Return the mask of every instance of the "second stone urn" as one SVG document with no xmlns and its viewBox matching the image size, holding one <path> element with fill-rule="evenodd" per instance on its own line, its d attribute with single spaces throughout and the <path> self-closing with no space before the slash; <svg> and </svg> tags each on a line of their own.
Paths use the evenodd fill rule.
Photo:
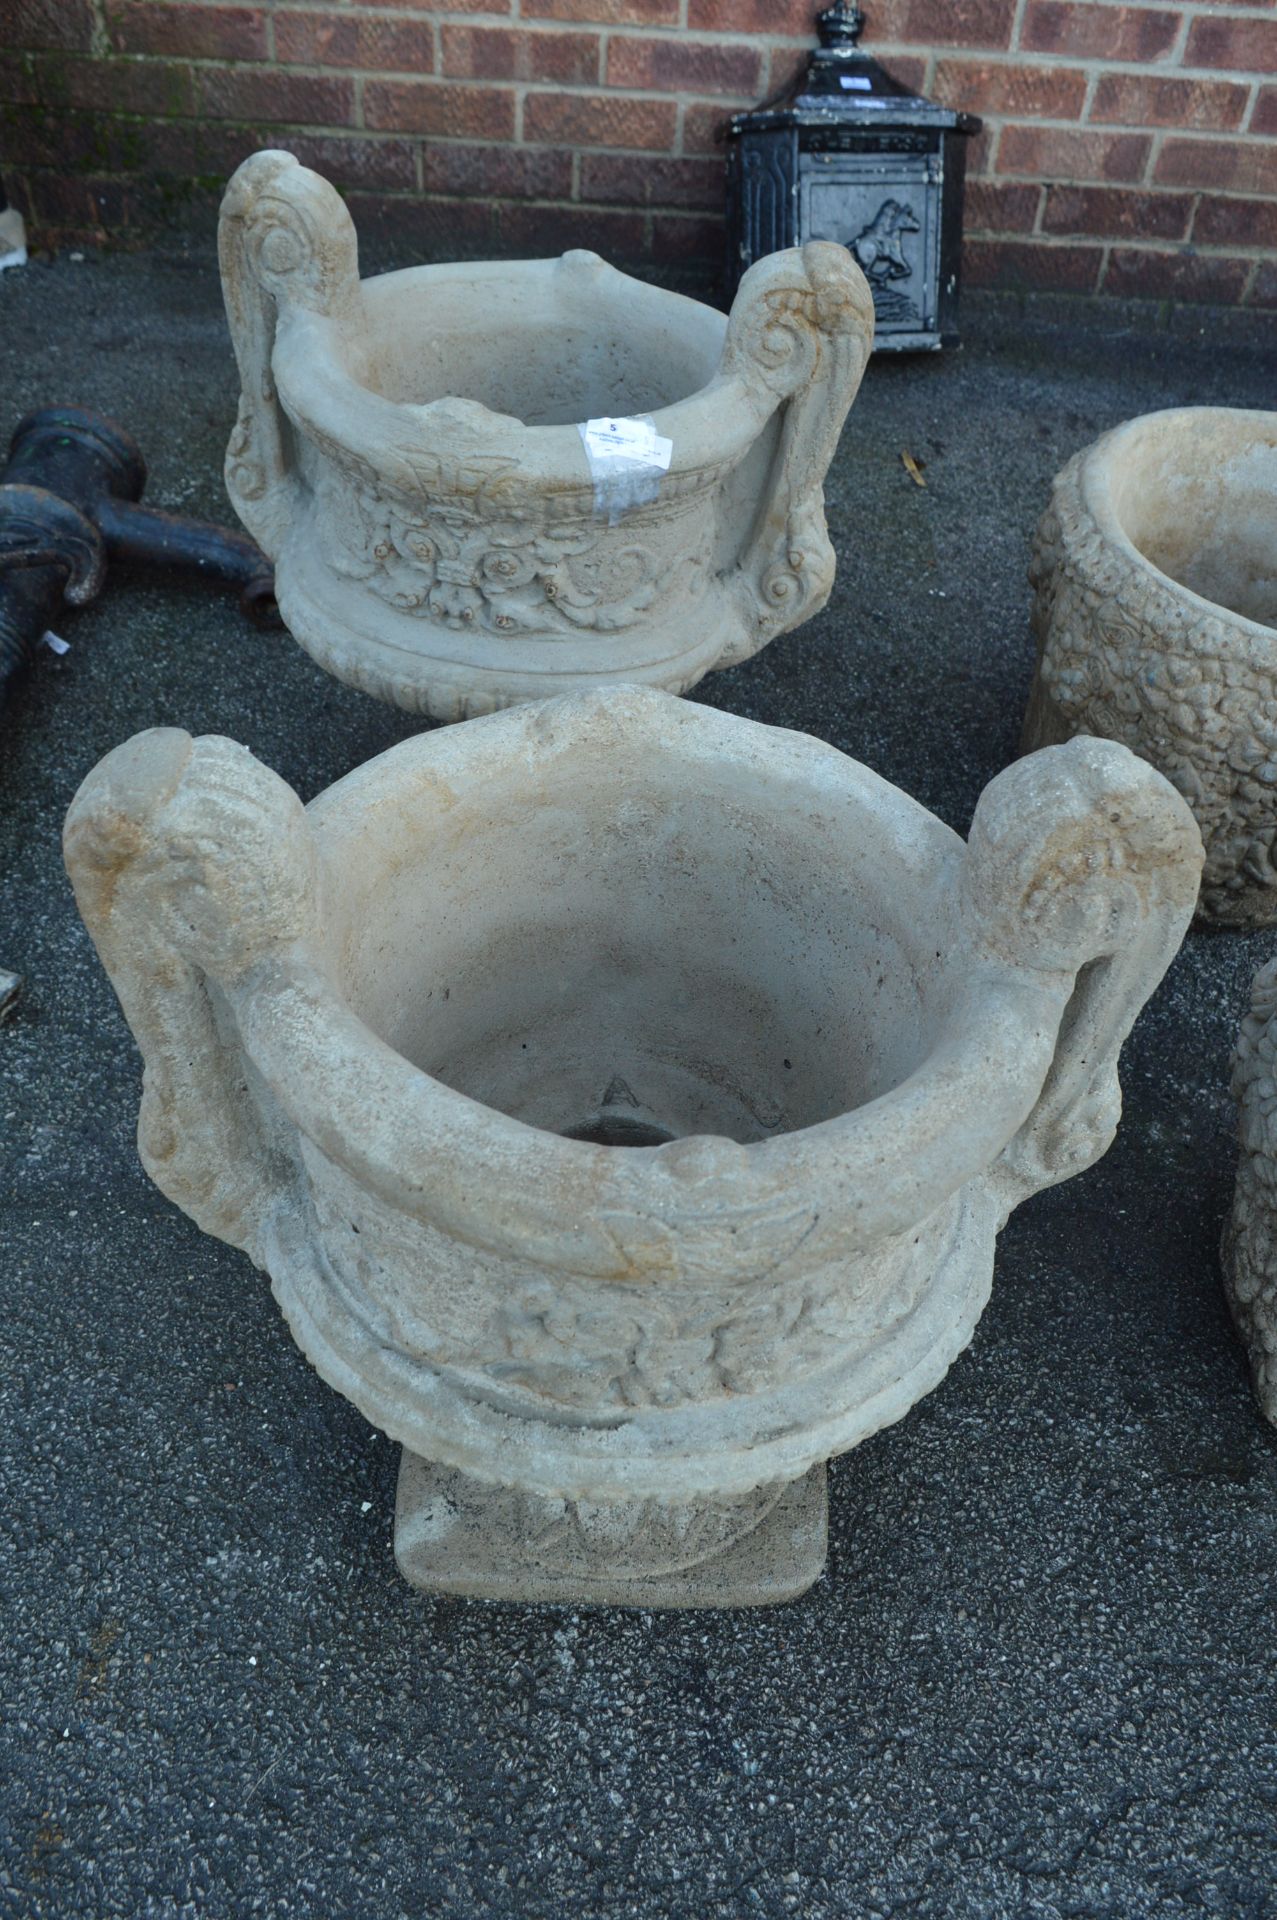
<svg viewBox="0 0 1277 1920">
<path fill-rule="evenodd" d="M 822 482 L 873 343 L 873 298 L 847 249 L 822 242 L 769 256 L 746 275 L 730 315 L 627 277 L 586 251 L 547 261 L 428 266 L 360 281 L 352 220 L 335 189 L 283 152 L 261 152 L 238 169 L 224 198 L 220 235 L 222 278 L 243 393 L 225 468 L 231 503 L 275 564 L 279 607 L 294 636 L 329 672 L 369 693 L 444 720 L 458 719 L 575 688 L 622 680 L 684 691 L 709 670 L 741 660 L 817 611 L 831 592 L 835 559 L 824 525 Z"/>
<path fill-rule="evenodd" d="M 996 1233 L 1018 1201 L 1098 1159 L 1119 1119 L 1118 1049 L 1181 939 L 1196 899 L 1202 846 L 1190 812 L 1166 781 L 1120 745 L 1082 739 L 1017 763 L 982 795 L 968 843 L 870 771 L 821 743 L 644 690 L 624 688 L 562 698 L 407 741 L 352 773 L 309 805 L 232 741 L 151 730 L 109 754 L 75 796 L 64 841 L 78 901 L 146 1060 L 139 1149 L 157 1185 L 200 1224 L 265 1267 L 296 1340 L 323 1376 L 404 1447 L 395 1538 L 400 1569 L 423 1588 L 512 1599 L 674 1606 L 750 1604 L 791 1598 L 817 1577 L 825 1558 L 825 1462 L 906 1413 L 968 1343 L 990 1290 Z"/>
<path fill-rule="evenodd" d="M 1058 475 L 1038 533 L 1031 573 L 1039 660 L 1024 738 L 1026 751 L 1083 732 L 1120 740 L 1160 769 L 1191 805 L 1205 841 L 1206 859 L 1199 910 L 1204 921 L 1249 928 L 1277 921 L 1277 413 L 1193 406 L 1141 416 L 1120 426 L 1077 455 Z"/>
</svg>

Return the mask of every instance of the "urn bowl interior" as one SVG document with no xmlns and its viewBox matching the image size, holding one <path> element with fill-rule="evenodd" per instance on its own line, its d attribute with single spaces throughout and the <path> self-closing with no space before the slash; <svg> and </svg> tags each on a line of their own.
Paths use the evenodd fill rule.
<svg viewBox="0 0 1277 1920">
<path fill-rule="evenodd" d="M 544 765 L 497 765 L 441 803 L 433 790 L 377 812 L 377 842 L 342 853 L 335 954 L 347 1003 L 386 1043 L 445 1084 L 528 1125 L 608 1147 L 645 1147 L 700 1133 L 751 1143 L 831 1119 L 894 1088 L 926 1059 L 947 1009 L 935 900 L 924 897 L 884 822 L 851 795 L 796 791 L 793 778 L 695 758 L 662 757 L 603 738 Z"/>
<path fill-rule="evenodd" d="M 378 277 L 363 284 L 365 327 L 352 341 L 352 373 L 361 384 L 395 403 L 421 405 L 447 398 L 469 400 L 531 426 L 571 424 L 606 415 L 650 414 L 700 391 L 717 369 L 727 325 L 724 315 L 698 302 L 627 278 L 588 253 L 569 253 L 559 261 L 494 263 L 414 269 Z"/>
<path fill-rule="evenodd" d="M 1120 526 L 1137 550 L 1159 571 L 1201 597 L 1251 621 L 1277 628 L 1277 415 L 1205 408 L 1149 417 L 1113 444 L 1108 455 L 1113 506 Z"/>
</svg>

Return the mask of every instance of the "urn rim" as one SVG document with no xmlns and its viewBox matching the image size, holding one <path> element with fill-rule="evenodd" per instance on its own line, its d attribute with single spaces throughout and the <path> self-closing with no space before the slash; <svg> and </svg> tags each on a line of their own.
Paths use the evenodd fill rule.
<svg viewBox="0 0 1277 1920">
<path fill-rule="evenodd" d="M 854 1251 L 910 1228 L 972 1178 L 986 1172 L 1032 1111 L 1050 1064 L 1067 984 L 995 959 L 971 940 L 954 912 L 945 963 L 960 982 L 937 1028 L 936 1042 L 914 1072 L 875 1098 L 813 1125 L 748 1143 L 704 1133 L 643 1149 L 602 1146 L 532 1126 L 447 1085 L 397 1051 L 360 1017 L 314 954 L 296 948 L 238 998 L 245 1047 L 290 1118 L 321 1153 L 390 1204 L 479 1246 L 536 1259 L 537 1246 L 553 1247 L 547 1263 L 562 1265 L 564 1221 L 580 1221 L 573 1260 L 581 1274 L 633 1277 L 635 1255 L 619 1243 L 643 1239 L 643 1222 L 659 1237 L 694 1238 L 729 1210 L 755 1218 L 761 1210 L 829 1212 L 830 1195 L 840 1199 L 820 1238 Z M 746 765 L 780 768 L 798 791 L 835 793 L 887 818 L 924 912 L 942 918 L 962 867 L 963 842 L 911 798 L 826 743 L 642 688 L 622 687 L 571 694 L 402 742 L 318 795 L 307 810 L 320 847 L 332 836 L 340 863 L 357 858 L 358 822 L 425 777 L 446 789 L 467 777 L 483 781 L 496 755 L 564 754 L 602 728 L 622 729 L 630 751 L 732 753 Z M 357 1119 L 370 1103 L 396 1120 L 372 1143 Z M 493 1175 L 477 1192 L 466 1175 L 481 1160 Z M 1022 1046 L 1006 1049 L 1008 1020 L 1023 1034 Z"/>
<path fill-rule="evenodd" d="M 589 290 L 617 303 L 626 332 L 635 333 L 643 317 L 667 307 L 671 321 L 704 335 L 703 349 L 716 348 L 710 375 L 680 397 L 631 417 L 651 417 L 657 433 L 673 441 L 669 476 L 700 477 L 706 486 L 746 455 L 778 403 L 775 393 L 719 366 L 729 317 L 693 299 L 636 279 L 595 255 L 579 250 L 555 258 L 430 264 L 361 279 L 358 318 L 334 317 L 296 305 L 281 313 L 273 353 L 273 372 L 287 413 L 322 447 L 327 439 L 363 463 L 381 482 L 411 495 L 442 460 L 462 463 L 503 455 L 505 470 L 539 489 L 590 493 L 594 483 L 577 423 L 533 424 L 461 394 L 444 394 L 424 403 L 390 398 L 360 377 L 351 360 L 385 322 L 379 310 L 407 292 L 420 290 L 424 316 L 428 296 L 470 283 L 537 287 L 557 275 L 587 277 Z"/>
<path fill-rule="evenodd" d="M 1151 433 L 1169 428 L 1189 438 L 1208 421 L 1250 429 L 1252 439 L 1261 439 L 1265 431 L 1277 451 L 1277 411 L 1210 406 L 1188 406 L 1157 410 L 1118 424 L 1081 452 L 1079 482 L 1082 497 L 1102 535 L 1130 566 L 1148 577 L 1161 592 L 1172 595 L 1200 614 L 1235 630 L 1249 646 L 1259 646 L 1277 657 L 1277 628 L 1199 593 L 1149 558 L 1128 533 L 1114 498 L 1114 458 L 1124 450 L 1135 450 Z"/>
</svg>

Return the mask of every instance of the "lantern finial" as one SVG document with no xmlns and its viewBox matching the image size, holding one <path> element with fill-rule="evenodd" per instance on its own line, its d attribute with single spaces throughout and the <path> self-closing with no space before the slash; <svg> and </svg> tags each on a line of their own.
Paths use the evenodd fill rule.
<svg viewBox="0 0 1277 1920">
<path fill-rule="evenodd" d="M 854 0 L 835 0 L 834 4 L 824 9 L 818 14 L 816 22 L 822 49 L 827 50 L 836 56 L 850 54 L 855 48 L 865 24 L 863 10 Z"/>
</svg>

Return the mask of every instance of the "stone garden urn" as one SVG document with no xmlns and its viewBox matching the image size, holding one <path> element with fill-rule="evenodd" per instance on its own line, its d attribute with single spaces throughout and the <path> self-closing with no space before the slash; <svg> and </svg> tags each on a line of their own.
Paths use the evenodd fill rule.
<svg viewBox="0 0 1277 1920">
<path fill-rule="evenodd" d="M 754 1604 L 797 1595 L 824 1565 L 826 1460 L 905 1414 L 966 1346 L 990 1291 L 996 1232 L 1020 1199 L 1095 1162 L 1118 1122 L 1117 1051 L 1184 934 L 1196 896 L 1202 851 L 1191 813 L 1163 778 L 1119 745 L 1082 739 L 1015 764 L 982 795 L 968 844 L 902 793 L 826 745 L 640 688 L 576 694 L 408 740 L 350 774 L 307 806 L 238 744 L 164 729 L 142 733 L 104 759 L 75 796 L 64 836 L 76 897 L 146 1060 L 138 1143 L 146 1169 L 176 1205 L 266 1269 L 295 1338 L 321 1375 L 404 1448 L 395 1536 L 400 1569 L 422 1588 L 492 1597 L 650 1606 Z"/>
<path fill-rule="evenodd" d="M 1232 928 L 1265 925 L 1277 918 L 1277 413 L 1194 406 L 1141 416 L 1108 433 L 1069 462 L 1056 479 L 1050 505 L 1040 525 L 1031 570 L 1039 660 L 1024 737 L 1026 751 L 1084 732 L 1121 741 L 1163 771 L 1191 805 L 1205 841 L 1206 857 L 1199 911 L 1203 920 Z"/>
<path fill-rule="evenodd" d="M 1233 1062 L 1233 1092 L 1238 1104 L 1240 1153 L 1232 1210 L 1223 1234 L 1222 1259 L 1226 1296 L 1249 1358 L 1257 1398 L 1265 1416 L 1277 1425 L 1277 963 L 1275 959 L 1261 968 L 1254 978 L 1250 1007 L 1240 1029 Z"/>
<path fill-rule="evenodd" d="M 873 344 L 873 299 L 846 249 L 822 242 L 768 256 L 746 275 L 730 315 L 625 276 L 586 251 L 553 260 L 425 266 L 360 281 L 353 222 L 334 188 L 283 152 L 261 152 L 238 168 L 222 204 L 221 273 L 243 392 L 226 463 L 226 485 L 238 514 L 275 563 L 280 612 L 298 641 L 336 677 L 402 707 L 450 720 L 617 679 L 684 691 L 711 669 L 740 661 L 816 612 L 829 597 L 836 563 L 824 524 L 822 481 Z"/>
</svg>

